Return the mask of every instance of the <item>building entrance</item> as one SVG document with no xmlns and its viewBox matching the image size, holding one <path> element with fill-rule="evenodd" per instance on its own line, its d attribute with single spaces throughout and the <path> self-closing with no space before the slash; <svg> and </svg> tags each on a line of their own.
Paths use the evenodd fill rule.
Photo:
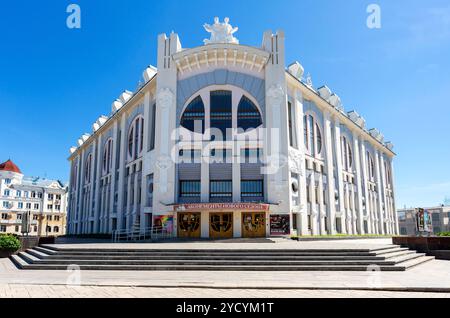
<svg viewBox="0 0 450 318">
<path fill-rule="evenodd" d="M 265 213 L 242 213 L 242 237 L 247 238 L 255 238 L 266 237 L 266 222 Z"/>
<path fill-rule="evenodd" d="M 210 213 L 210 238 L 214 239 L 221 238 L 233 238 L 233 213 Z"/>
<path fill-rule="evenodd" d="M 178 237 L 183 238 L 200 238 L 201 234 L 201 213 L 178 213 Z"/>
</svg>

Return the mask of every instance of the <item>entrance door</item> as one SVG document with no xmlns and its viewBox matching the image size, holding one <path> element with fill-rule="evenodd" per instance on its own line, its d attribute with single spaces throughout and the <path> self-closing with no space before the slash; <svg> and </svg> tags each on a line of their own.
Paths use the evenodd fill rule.
<svg viewBox="0 0 450 318">
<path fill-rule="evenodd" d="M 233 238 L 233 213 L 210 213 L 210 238 L 216 239 L 219 238 Z"/>
<path fill-rule="evenodd" d="M 201 238 L 201 213 L 178 213 L 178 237 L 183 238 Z"/>
<path fill-rule="evenodd" d="M 242 213 L 242 237 L 247 238 L 255 238 L 266 237 L 266 226 L 265 213 Z"/>
</svg>

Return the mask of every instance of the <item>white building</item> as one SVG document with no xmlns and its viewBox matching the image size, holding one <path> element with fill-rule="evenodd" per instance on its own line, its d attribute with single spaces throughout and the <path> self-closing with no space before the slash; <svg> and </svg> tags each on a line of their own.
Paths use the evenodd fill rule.
<svg viewBox="0 0 450 318">
<path fill-rule="evenodd" d="M 59 236 L 65 234 L 67 207 L 67 186 L 58 181 L 32 177 L 25 177 L 17 166 L 10 160 L 0 164 L 0 233 L 10 233 L 20 235 L 29 231 L 29 235 L 40 236 Z M 28 215 L 29 221 L 29 229 L 22 228 L 23 222 Z"/>
<path fill-rule="evenodd" d="M 157 68 L 149 67 L 143 72 L 144 84 L 134 93 L 125 90 L 113 103 L 110 116 L 101 116 L 93 125 L 92 133 L 83 135 L 71 150 L 71 174 L 68 231 L 72 234 L 107 233 L 120 229 L 145 231 L 152 226 L 163 226 L 177 237 L 250 237 L 286 234 L 313 235 L 342 233 L 353 234 L 398 234 L 392 171 L 393 145 L 385 141 L 378 129 L 366 130 L 364 119 L 355 112 L 345 112 L 339 97 L 326 86 L 315 89 L 309 76 L 303 80 L 303 67 L 297 62 L 285 67 L 285 37 L 282 31 L 264 33 L 261 47 L 241 46 L 233 35 L 238 29 L 216 19 L 215 24 L 204 27 L 212 36 L 204 45 L 191 49 L 183 48 L 177 34 L 159 35 Z"/>
</svg>

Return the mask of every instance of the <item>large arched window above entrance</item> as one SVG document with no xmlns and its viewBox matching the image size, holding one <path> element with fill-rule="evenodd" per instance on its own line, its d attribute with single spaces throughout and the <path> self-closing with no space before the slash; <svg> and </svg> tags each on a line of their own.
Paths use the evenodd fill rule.
<svg viewBox="0 0 450 318">
<path fill-rule="evenodd" d="M 180 121 L 181 126 L 189 130 L 189 131 L 204 134 L 205 130 L 205 111 L 204 104 L 202 98 L 198 96 L 187 106 L 181 118 L 181 123 Z"/>
<path fill-rule="evenodd" d="M 227 130 L 232 130 L 232 91 L 218 90 L 216 91 L 211 91 L 210 96 L 210 121 L 211 129 L 220 130 L 223 140 L 227 140 Z M 218 140 L 218 136 L 216 136 L 216 140 Z"/>
<path fill-rule="evenodd" d="M 256 129 L 262 125 L 262 118 L 260 113 L 258 109 L 254 103 L 250 99 L 243 95 L 239 104 L 238 108 L 237 125 L 238 129 L 242 129 L 245 131 L 252 129 Z"/>
<path fill-rule="evenodd" d="M 133 122 L 129 128 L 128 139 L 128 159 L 131 161 L 137 159 L 140 154 L 141 156 L 143 149 L 144 126 L 144 120 L 142 116 L 138 116 Z"/>
</svg>

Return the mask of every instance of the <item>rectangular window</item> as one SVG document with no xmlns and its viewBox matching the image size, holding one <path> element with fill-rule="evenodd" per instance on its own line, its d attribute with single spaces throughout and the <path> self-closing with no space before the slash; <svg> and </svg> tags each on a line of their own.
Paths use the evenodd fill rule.
<svg viewBox="0 0 450 318">
<path fill-rule="evenodd" d="M 31 209 L 31 203 L 27 203 L 26 206 L 27 209 Z"/>
<path fill-rule="evenodd" d="M 150 142 L 149 149 L 150 151 L 154 150 L 155 146 L 156 127 L 156 105 L 155 103 L 152 107 L 152 111 L 151 116 L 152 116 L 151 120 L 150 135 Z"/>
<path fill-rule="evenodd" d="M 19 226 L 15 226 L 15 232 L 19 232 Z"/>
<path fill-rule="evenodd" d="M 23 215 L 21 214 L 17 214 L 17 220 L 22 220 L 23 219 Z"/>
<path fill-rule="evenodd" d="M 23 209 L 23 202 L 19 202 L 18 204 L 18 208 L 21 209 Z"/>
<path fill-rule="evenodd" d="M 200 197 L 201 193 L 201 182 L 199 181 L 180 181 L 180 197 L 183 198 L 191 198 Z"/>
<path fill-rule="evenodd" d="M 9 197 L 10 195 L 10 190 L 4 190 L 4 196 L 5 196 Z"/>
<path fill-rule="evenodd" d="M 153 201 L 154 183 L 154 176 L 155 175 L 151 174 L 147 176 L 147 202 L 146 206 L 148 207 L 152 207 L 153 205 Z"/>
<path fill-rule="evenodd" d="M 55 216 L 55 220 L 54 218 L 55 221 L 60 221 L 60 216 Z"/>
<path fill-rule="evenodd" d="M 297 144 L 295 128 L 294 111 L 293 107 L 291 102 L 288 102 L 288 120 L 289 132 L 289 136 L 290 146 L 294 148 L 297 148 Z"/>
<path fill-rule="evenodd" d="M 52 216 L 51 215 L 47 215 L 47 219 L 48 221 L 52 221 Z"/>
<path fill-rule="evenodd" d="M 211 150 L 210 163 L 232 163 L 232 150 L 230 149 L 213 149 Z"/>
<path fill-rule="evenodd" d="M 55 205 L 55 209 L 58 211 L 60 211 L 61 207 L 60 205 Z"/>
<path fill-rule="evenodd" d="M 5 201 L 3 203 L 3 208 L 9 209 L 10 207 L 11 209 L 11 206 L 9 202 Z"/>
<path fill-rule="evenodd" d="M 210 181 L 210 197 L 213 198 L 231 198 L 233 194 L 232 191 L 232 182 L 231 180 L 227 180 L 225 181 Z"/>
<path fill-rule="evenodd" d="M 39 204 L 34 204 L 34 209 L 37 210 L 39 209 Z"/>
<path fill-rule="evenodd" d="M 61 200 L 61 195 L 57 194 L 59 195 L 56 195 L 56 200 Z"/>
<path fill-rule="evenodd" d="M 8 184 L 6 185 L 11 184 L 11 179 L 7 178 L 6 180 L 5 178 L 5 184 Z"/>
<path fill-rule="evenodd" d="M 258 148 L 243 148 L 245 149 L 241 149 L 241 163 L 261 163 L 262 153 L 262 149 Z"/>
<path fill-rule="evenodd" d="M 1 219 L 6 220 L 8 219 L 8 214 L 6 213 L 2 213 L 1 215 Z"/>
<path fill-rule="evenodd" d="M 179 152 L 179 163 L 186 163 L 190 164 L 195 163 L 201 163 L 201 150 L 191 149 L 181 149 Z"/>
<path fill-rule="evenodd" d="M 241 195 L 243 198 L 250 197 L 262 197 L 264 196 L 263 189 L 263 180 L 255 180 L 247 181 L 249 180 L 245 180 L 241 181 Z"/>
<path fill-rule="evenodd" d="M 232 128 L 232 95 L 231 91 L 212 91 L 210 94 L 210 119 L 211 133 L 213 140 L 220 141 L 225 140 L 229 140 L 231 136 L 227 136 L 227 132 Z M 221 136 L 217 135 L 221 134 Z"/>
<path fill-rule="evenodd" d="M 0 225 L 0 232 L 1 232 L 5 233 L 6 231 L 6 226 L 4 225 Z"/>
<path fill-rule="evenodd" d="M 53 205 L 49 204 L 47 207 L 48 210 L 53 210 Z"/>
<path fill-rule="evenodd" d="M 16 195 L 17 197 L 21 197 L 21 193 L 22 194 L 20 190 L 17 190 Z"/>
<path fill-rule="evenodd" d="M 38 198 L 41 199 L 43 198 L 43 194 L 39 192 L 38 194 Z"/>
<path fill-rule="evenodd" d="M 53 200 L 54 196 L 53 194 L 48 194 L 48 200 Z"/>
</svg>

